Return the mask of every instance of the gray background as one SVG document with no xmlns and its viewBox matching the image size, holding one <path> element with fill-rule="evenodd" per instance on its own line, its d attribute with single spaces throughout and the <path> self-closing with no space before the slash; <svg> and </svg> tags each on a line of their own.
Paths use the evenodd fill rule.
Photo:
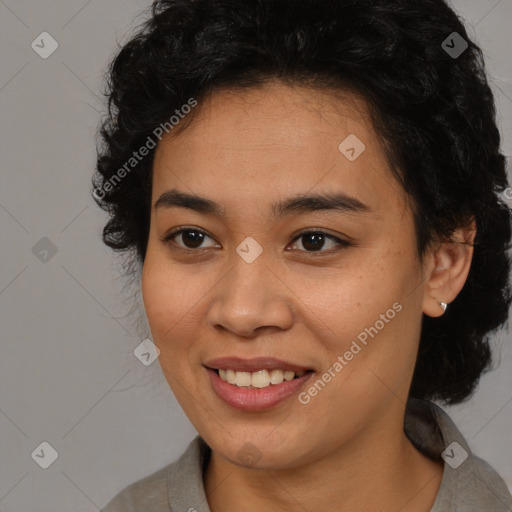
<svg viewBox="0 0 512 512">
<path fill-rule="evenodd" d="M 95 162 L 95 133 L 103 106 L 101 94 L 102 74 L 118 43 L 124 42 L 149 0 L 0 0 L 1 67 L 0 92 L 1 156 L 0 223 L 2 235 L 0 275 L 0 319 L 2 347 L 0 366 L 0 509 L 5 512 L 96 511 L 126 485 L 153 472 L 179 456 L 196 433 L 171 395 L 156 363 L 146 367 L 134 357 L 133 350 L 150 332 L 133 307 L 138 285 L 124 286 L 119 260 L 101 244 L 100 234 L 105 218 L 89 197 L 89 185 Z M 494 340 L 499 368 L 483 377 L 477 394 L 465 404 L 449 410 L 476 453 L 495 466 L 512 490 L 512 353 L 510 333 L 502 332 Z M 512 69 L 511 0 L 456 0 L 455 7 L 466 20 L 470 34 L 484 49 L 496 99 L 505 155 L 512 154 Z M 60 44 L 50 58 L 42 59 L 31 47 L 31 42 L 45 30 Z M 45 440 L 58 452 L 58 459 L 47 469 L 40 468 L 30 454 Z M 50 239 L 57 249 L 56 255 L 31 250 L 44 236 Z"/>
</svg>

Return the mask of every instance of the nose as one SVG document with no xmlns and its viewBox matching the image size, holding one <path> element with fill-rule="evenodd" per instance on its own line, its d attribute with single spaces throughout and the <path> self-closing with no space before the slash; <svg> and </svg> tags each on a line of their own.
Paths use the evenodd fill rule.
<svg viewBox="0 0 512 512">
<path fill-rule="evenodd" d="M 244 338 L 253 338 L 271 330 L 285 330 L 290 328 L 293 322 L 294 315 L 293 300 L 294 294 L 278 275 L 265 258 L 261 257 L 252 263 L 248 263 L 237 256 L 232 268 L 213 290 L 214 295 L 207 316 L 208 323 L 216 329 L 222 329 Z"/>
</svg>

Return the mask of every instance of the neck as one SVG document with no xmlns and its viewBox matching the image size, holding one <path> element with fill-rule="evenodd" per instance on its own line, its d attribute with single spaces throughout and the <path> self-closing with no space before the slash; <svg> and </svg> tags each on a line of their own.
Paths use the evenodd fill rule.
<svg viewBox="0 0 512 512">
<path fill-rule="evenodd" d="M 204 475 L 204 485 L 211 512 L 233 512 L 243 510 L 259 510 L 274 511 L 335 510 L 342 512 L 366 510 L 399 510 L 403 512 L 429 512 L 438 493 L 443 471 L 442 466 L 419 453 L 400 429 L 398 435 L 390 435 L 389 431 L 376 428 L 374 434 L 368 439 L 369 432 L 361 434 L 358 440 L 332 451 L 328 455 L 311 460 L 307 464 L 291 469 L 262 469 L 239 467 L 213 451 Z"/>
</svg>

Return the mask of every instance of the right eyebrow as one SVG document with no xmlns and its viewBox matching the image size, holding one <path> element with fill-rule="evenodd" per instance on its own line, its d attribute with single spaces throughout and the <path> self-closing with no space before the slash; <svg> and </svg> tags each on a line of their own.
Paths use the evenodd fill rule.
<svg viewBox="0 0 512 512">
<path fill-rule="evenodd" d="M 205 214 L 211 214 L 220 217 L 225 216 L 225 210 L 217 203 L 207 198 L 192 194 L 181 192 L 175 189 L 171 189 L 171 190 L 164 192 L 155 203 L 154 208 L 155 210 L 163 207 L 169 208 L 174 207 L 181 207 L 186 208 Z"/>
</svg>

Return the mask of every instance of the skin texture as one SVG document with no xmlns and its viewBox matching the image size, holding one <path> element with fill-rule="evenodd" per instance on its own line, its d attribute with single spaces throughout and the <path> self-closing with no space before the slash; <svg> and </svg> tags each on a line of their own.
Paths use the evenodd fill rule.
<svg viewBox="0 0 512 512">
<path fill-rule="evenodd" d="M 368 118 L 365 101 L 350 93 L 339 93 L 337 98 L 326 92 L 276 83 L 242 91 L 218 91 L 198 105 L 197 115 L 183 132 L 165 137 L 157 147 L 154 163 L 152 205 L 168 189 L 201 195 L 220 203 L 226 214 L 219 217 L 179 207 L 152 209 L 149 240 L 142 278 L 144 304 L 154 341 L 161 351 L 159 361 L 171 389 L 194 426 L 213 451 L 204 479 L 211 512 L 243 510 L 330 510 L 345 511 L 366 510 L 429 511 L 441 482 L 442 467 L 420 455 L 403 434 L 403 418 L 420 336 L 422 313 L 439 317 L 443 312 L 438 301 L 451 302 L 465 283 L 472 255 L 471 244 L 438 243 L 420 260 L 417 253 L 413 218 L 405 193 L 391 174 L 378 137 Z M 306 405 L 293 396 L 269 410 L 258 412 L 237 411 L 224 403 L 213 391 L 203 362 L 222 356 L 254 357 L 271 355 L 315 370 L 312 383 L 337 361 L 364 329 L 374 325 L 397 302 L 403 309 Z M 342 192 L 360 200 L 371 212 L 321 211 L 291 214 L 277 220 L 271 217 L 270 204 L 303 193 Z M 161 241 L 168 232 L 181 226 L 207 232 L 201 249 L 186 249 L 187 239 L 180 235 L 168 242 Z M 309 237 L 296 238 L 301 229 L 321 231 L 350 243 L 347 247 L 327 238 L 321 251 L 307 251 Z M 349 161 L 337 147 L 350 134 L 355 134 L 367 147 L 355 161 Z M 250 235 L 264 250 L 254 262 L 248 264 L 235 250 Z M 260 458 L 252 464 L 239 457 L 249 442 L 257 448 Z M 474 226 L 454 232 L 454 240 L 471 243 L 475 233 Z"/>
</svg>

